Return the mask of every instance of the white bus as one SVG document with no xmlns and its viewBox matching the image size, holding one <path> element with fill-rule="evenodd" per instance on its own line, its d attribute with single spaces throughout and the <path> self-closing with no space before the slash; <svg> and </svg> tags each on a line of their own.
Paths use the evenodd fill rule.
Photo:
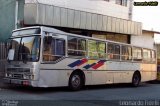
<svg viewBox="0 0 160 106">
<path fill-rule="evenodd" d="M 114 83 L 130 83 L 134 86 L 138 86 L 140 82 L 154 80 L 157 78 L 157 74 L 156 67 L 157 69 L 156 60 L 156 51 L 148 48 L 138 47 L 128 44 L 121 43 L 105 40 L 89 37 L 68 33 L 52 28 L 41 26 L 37 26 L 35 27 L 31 27 L 14 30 L 10 39 L 11 45 L 9 49 L 8 58 L 8 64 L 6 69 L 5 78 L 5 82 L 12 84 L 18 84 L 26 86 L 39 87 L 53 87 L 68 86 L 73 90 L 78 90 L 85 85 L 113 84 Z"/>
</svg>

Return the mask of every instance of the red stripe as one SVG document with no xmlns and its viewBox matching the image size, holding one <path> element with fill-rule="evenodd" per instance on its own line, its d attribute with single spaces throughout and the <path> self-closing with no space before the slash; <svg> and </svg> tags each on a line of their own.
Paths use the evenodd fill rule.
<svg viewBox="0 0 160 106">
<path fill-rule="evenodd" d="M 79 66 L 80 66 L 88 61 L 87 59 L 82 59 L 80 64 L 76 65 Z"/>
<path fill-rule="evenodd" d="M 96 69 L 102 66 L 103 65 L 105 64 L 100 62 L 99 63 L 93 66 L 93 67 L 91 68 Z"/>
</svg>

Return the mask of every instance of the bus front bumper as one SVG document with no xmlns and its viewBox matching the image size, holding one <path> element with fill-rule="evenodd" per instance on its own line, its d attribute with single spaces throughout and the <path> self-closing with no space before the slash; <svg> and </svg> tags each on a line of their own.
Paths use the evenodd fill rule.
<svg viewBox="0 0 160 106">
<path fill-rule="evenodd" d="M 3 79 L 4 83 L 11 84 L 15 85 L 13 84 L 18 85 L 26 86 L 30 86 L 34 87 L 34 83 L 37 81 L 29 80 L 25 80 L 15 79 L 5 78 Z"/>
</svg>

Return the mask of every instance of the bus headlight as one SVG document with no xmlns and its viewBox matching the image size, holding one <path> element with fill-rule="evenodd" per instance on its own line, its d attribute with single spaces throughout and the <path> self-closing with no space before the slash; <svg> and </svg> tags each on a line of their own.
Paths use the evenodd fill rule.
<svg viewBox="0 0 160 106">
<path fill-rule="evenodd" d="M 9 74 L 9 77 L 12 77 L 12 74 Z"/>
<path fill-rule="evenodd" d="M 34 75 L 25 75 L 24 73 L 23 78 L 25 79 L 29 79 L 33 80 L 34 79 Z"/>
<path fill-rule="evenodd" d="M 33 81 L 34 79 L 34 75 L 30 75 L 30 77 Z"/>
<path fill-rule="evenodd" d="M 12 77 L 12 74 L 8 73 L 6 73 L 6 77 Z"/>
<path fill-rule="evenodd" d="M 29 75 L 25 75 L 24 73 L 23 78 L 26 79 L 30 79 Z"/>
</svg>

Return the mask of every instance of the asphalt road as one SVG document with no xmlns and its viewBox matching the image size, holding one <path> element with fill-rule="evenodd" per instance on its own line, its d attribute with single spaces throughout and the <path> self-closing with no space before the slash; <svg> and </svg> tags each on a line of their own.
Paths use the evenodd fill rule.
<svg viewBox="0 0 160 106">
<path fill-rule="evenodd" d="M 73 92 L 64 87 L 62 88 L 34 88 L 28 87 L 8 86 L 4 86 L 0 88 L 0 100 L 2 100 L 2 102 L 6 103 L 6 100 L 12 100 L 19 102 L 20 105 L 21 103 L 22 102 L 18 100 L 24 100 L 22 103 L 26 104 L 34 101 L 42 105 L 44 103 L 48 103 L 48 105 L 54 105 L 51 103 L 62 106 L 62 105 L 69 106 L 87 105 L 90 106 L 106 106 L 111 105 L 115 106 L 120 105 L 126 106 L 130 105 L 137 106 L 137 102 L 138 103 L 140 103 L 138 105 L 143 105 L 141 104 L 148 106 L 160 105 L 160 84 L 156 83 L 157 84 L 146 83 L 142 83 L 139 87 L 135 88 L 127 84 L 121 84 L 97 86 L 88 86 L 84 88 L 80 91 Z M 9 101 L 9 102 L 13 102 L 14 101 Z M 36 104 L 32 105 L 35 106 L 35 105 Z"/>
</svg>

